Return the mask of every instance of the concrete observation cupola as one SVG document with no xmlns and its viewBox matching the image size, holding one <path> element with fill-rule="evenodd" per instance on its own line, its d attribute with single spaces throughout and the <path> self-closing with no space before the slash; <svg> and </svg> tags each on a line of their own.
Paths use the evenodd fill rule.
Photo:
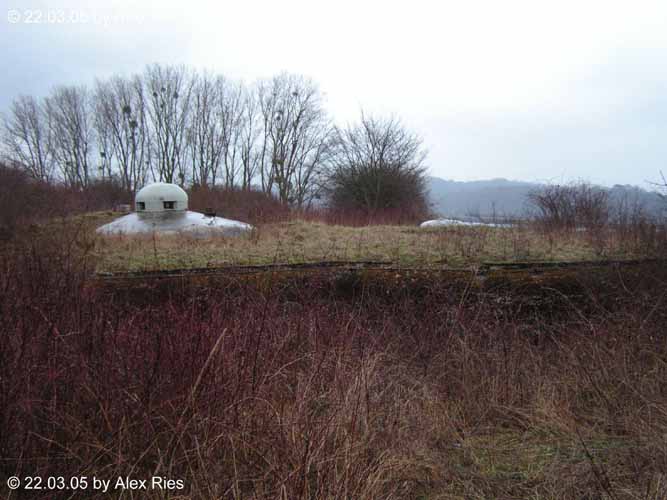
<svg viewBox="0 0 667 500">
<path fill-rule="evenodd" d="M 135 212 L 119 218 L 98 228 L 97 233 L 102 235 L 137 234 L 169 234 L 186 233 L 200 237 L 210 236 L 216 234 L 227 236 L 236 236 L 249 233 L 253 228 L 250 224 L 211 215 L 207 215 L 188 210 L 188 195 L 182 188 L 174 184 L 158 182 L 145 186 L 136 194 L 135 203 Z"/>
<path fill-rule="evenodd" d="M 146 186 L 139 190 L 135 199 L 135 211 L 138 213 L 154 213 L 177 212 L 185 212 L 188 208 L 188 195 L 182 188 L 174 184 L 158 182 Z"/>
</svg>

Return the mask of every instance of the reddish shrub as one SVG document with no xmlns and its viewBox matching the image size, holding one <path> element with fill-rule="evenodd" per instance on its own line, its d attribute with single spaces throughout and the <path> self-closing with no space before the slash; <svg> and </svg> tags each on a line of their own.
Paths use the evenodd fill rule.
<svg viewBox="0 0 667 500">
<path fill-rule="evenodd" d="M 23 170 L 0 164 L 0 234 L 7 236 L 13 234 L 17 227 L 56 216 L 62 216 L 90 211 L 111 209 L 119 203 L 129 203 L 129 197 L 114 181 L 96 181 L 84 189 L 74 188 L 35 180 L 28 176 Z"/>
<path fill-rule="evenodd" d="M 53 212 L 53 206 L 51 198 L 54 190 L 50 185 L 31 179 L 26 173 L 21 170 L 4 165 L 0 165 L 0 235 L 6 237 L 14 233 L 18 226 L 34 220 L 38 217 L 46 215 Z"/>
<path fill-rule="evenodd" d="M 420 209 L 413 213 L 408 210 L 392 209 L 379 210 L 373 213 L 364 210 L 352 209 L 336 209 L 328 207 L 317 207 L 291 212 L 291 217 L 299 218 L 303 220 L 343 226 L 360 227 L 372 225 L 413 225 L 428 218 Z"/>
<path fill-rule="evenodd" d="M 273 196 L 257 190 L 250 190 L 230 189 L 219 187 L 210 188 L 194 186 L 189 191 L 189 206 L 191 210 L 202 212 L 210 211 L 214 212 L 219 216 L 251 223 L 272 222 L 286 219 L 289 215 L 289 209 Z"/>
</svg>

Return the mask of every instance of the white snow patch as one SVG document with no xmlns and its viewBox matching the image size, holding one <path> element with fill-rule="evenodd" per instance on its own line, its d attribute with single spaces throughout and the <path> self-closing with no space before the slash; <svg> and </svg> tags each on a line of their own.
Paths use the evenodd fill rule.
<svg viewBox="0 0 667 500">
<path fill-rule="evenodd" d="M 241 222 L 220 217 L 210 217 L 197 212 L 189 211 L 175 211 L 152 214 L 148 213 L 133 213 L 119 218 L 98 228 L 96 232 L 103 235 L 138 234 L 150 234 L 154 233 L 165 234 L 173 234 L 184 233 L 204 237 L 219 234 L 227 236 L 236 236 L 249 232 L 253 229 L 251 225 Z"/>
</svg>

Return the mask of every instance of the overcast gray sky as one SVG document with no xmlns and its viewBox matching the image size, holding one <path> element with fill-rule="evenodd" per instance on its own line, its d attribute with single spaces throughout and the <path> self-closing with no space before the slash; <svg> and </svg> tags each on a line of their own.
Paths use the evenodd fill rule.
<svg viewBox="0 0 667 500">
<path fill-rule="evenodd" d="M 499 177 L 532 181 L 563 181 L 582 179 L 601 184 L 627 183 L 650 187 L 646 181 L 657 181 L 661 169 L 667 173 L 667 2 L 598 0 L 520 1 L 350 1 L 170 1 L 72 1 L 1 0 L 0 42 L 5 70 L 0 83 L 0 108 L 4 111 L 18 94 L 45 95 L 55 84 L 92 83 L 96 77 L 137 72 L 153 62 L 191 65 L 249 81 L 285 70 L 306 75 L 317 81 L 327 97 L 328 107 L 339 124 L 355 120 L 361 108 L 375 113 L 400 115 L 404 123 L 424 137 L 431 174 L 459 181 Z"/>
</svg>

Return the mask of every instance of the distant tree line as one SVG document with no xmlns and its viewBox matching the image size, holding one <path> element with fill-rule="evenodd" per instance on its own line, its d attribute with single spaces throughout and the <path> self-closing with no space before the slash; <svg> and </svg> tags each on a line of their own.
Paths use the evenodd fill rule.
<svg viewBox="0 0 667 500">
<path fill-rule="evenodd" d="M 285 73 L 249 84 L 185 67 L 153 64 L 140 74 L 97 80 L 93 86 L 59 86 L 46 97 L 21 96 L 15 99 L 2 121 L 2 146 L 5 160 L 40 181 L 59 182 L 73 188 L 86 188 L 98 181 L 113 181 L 131 196 L 147 182 L 160 181 L 205 188 L 218 186 L 242 190 L 257 188 L 278 198 L 282 204 L 305 209 L 316 199 L 326 195 L 341 206 L 352 202 L 359 208 L 374 210 L 403 203 L 394 199 L 397 187 L 410 182 L 411 176 L 417 179 L 408 197 L 426 197 L 422 178 L 424 153 L 419 139 L 405 131 L 397 119 L 375 119 L 362 116 L 361 124 L 342 128 L 335 126 L 318 85 L 306 77 Z M 347 191 L 350 179 L 359 181 L 360 192 Z M 397 177 L 396 170 L 406 173 Z"/>
</svg>

